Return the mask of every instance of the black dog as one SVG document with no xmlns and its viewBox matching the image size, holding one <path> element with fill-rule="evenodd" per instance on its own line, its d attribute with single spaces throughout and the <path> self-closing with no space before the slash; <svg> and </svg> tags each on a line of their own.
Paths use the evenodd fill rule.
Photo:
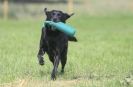
<svg viewBox="0 0 133 87">
<path fill-rule="evenodd" d="M 77 39 L 74 37 L 72 37 L 68 36 L 64 33 L 57 30 L 53 27 L 48 25 L 45 25 L 42 29 L 41 39 L 40 42 L 40 46 L 38 54 L 38 58 L 39 62 L 40 65 L 44 65 L 43 55 L 45 54 L 45 51 L 48 55 L 50 60 L 53 64 L 54 67 L 52 72 L 51 75 L 51 79 L 55 80 L 56 78 L 56 74 L 59 63 L 61 60 L 62 68 L 61 72 L 64 72 L 64 68 L 67 60 L 67 53 L 68 45 L 68 41 L 75 41 L 76 43 Z M 74 14 L 68 15 L 67 13 L 63 13 L 62 11 L 55 10 L 49 11 L 48 12 L 46 7 L 44 10 L 44 11 L 47 17 L 46 20 L 56 22 L 61 22 L 65 23 L 67 19 L 71 17 Z"/>
</svg>

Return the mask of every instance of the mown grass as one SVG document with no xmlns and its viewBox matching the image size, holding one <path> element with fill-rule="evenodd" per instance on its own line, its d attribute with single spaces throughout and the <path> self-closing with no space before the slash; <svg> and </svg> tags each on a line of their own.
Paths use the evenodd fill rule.
<svg viewBox="0 0 133 87">
<path fill-rule="evenodd" d="M 133 62 L 132 64 L 133 58 L 133 27 L 132 22 L 133 24 L 133 16 L 112 16 L 108 17 L 106 16 L 100 17 L 96 16 L 96 17 L 85 15 L 80 16 L 75 16 L 68 21 L 68 22 L 77 29 L 76 35 L 78 39 L 78 43 L 70 42 L 69 44 L 68 61 L 65 70 L 65 72 L 62 76 L 60 73 L 60 66 L 58 69 L 57 81 L 53 82 L 50 81 L 50 74 L 52 69 L 52 65 L 49 60 L 46 54 L 45 57 L 46 64 L 42 67 L 38 65 L 37 57 L 36 56 L 38 51 L 41 29 L 43 20 L 16 20 L 0 21 L 0 84 L 8 83 L 24 79 L 27 83 L 24 87 L 46 87 L 44 86 L 51 87 L 56 86 L 65 87 L 103 87 L 119 87 L 124 86 L 122 82 L 125 77 L 133 73 Z"/>
</svg>

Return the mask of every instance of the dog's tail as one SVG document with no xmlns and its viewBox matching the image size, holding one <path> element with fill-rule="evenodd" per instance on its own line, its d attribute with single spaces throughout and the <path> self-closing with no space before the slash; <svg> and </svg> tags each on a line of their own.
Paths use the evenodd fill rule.
<svg viewBox="0 0 133 87">
<path fill-rule="evenodd" d="M 77 42 L 77 41 L 76 37 L 70 37 L 69 35 L 68 40 L 70 41 Z"/>
</svg>

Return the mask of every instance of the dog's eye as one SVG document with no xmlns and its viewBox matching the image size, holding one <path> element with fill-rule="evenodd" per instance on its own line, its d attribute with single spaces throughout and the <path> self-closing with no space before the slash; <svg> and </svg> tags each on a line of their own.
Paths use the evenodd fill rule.
<svg viewBox="0 0 133 87">
<path fill-rule="evenodd" d="M 55 15 L 55 13 L 52 13 L 52 15 Z"/>
<path fill-rule="evenodd" d="M 60 17 L 61 15 L 62 14 L 58 14 L 56 15 Z"/>
</svg>

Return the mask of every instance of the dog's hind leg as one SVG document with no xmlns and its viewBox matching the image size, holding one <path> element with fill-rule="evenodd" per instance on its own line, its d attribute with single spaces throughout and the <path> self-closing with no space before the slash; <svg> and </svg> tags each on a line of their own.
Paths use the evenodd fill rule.
<svg viewBox="0 0 133 87">
<path fill-rule="evenodd" d="M 64 72 L 65 65 L 67 61 L 67 45 L 63 52 L 61 56 L 61 64 L 62 66 L 61 73 L 65 73 Z"/>
<path fill-rule="evenodd" d="M 50 62 L 51 61 L 53 65 L 54 67 L 54 57 L 53 56 L 48 54 Z"/>
<path fill-rule="evenodd" d="M 61 58 L 62 70 L 61 68 L 61 73 L 65 73 L 64 72 L 65 65 L 67 61 L 67 56 L 64 56 L 62 60 Z"/>
</svg>

